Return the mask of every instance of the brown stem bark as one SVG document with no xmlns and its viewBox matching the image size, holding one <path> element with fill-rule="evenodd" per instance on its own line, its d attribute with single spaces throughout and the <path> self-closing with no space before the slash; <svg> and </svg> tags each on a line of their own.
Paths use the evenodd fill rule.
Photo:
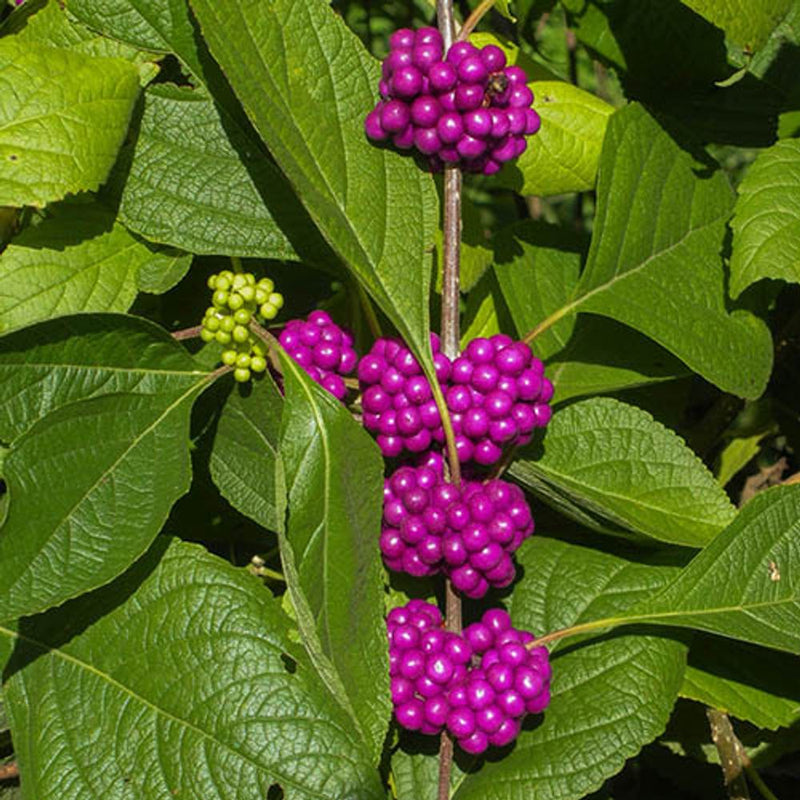
<svg viewBox="0 0 800 800">
<path fill-rule="evenodd" d="M 19 777 L 19 772 L 18 765 L 13 762 L 5 765 L 0 765 L 0 781 L 3 781 L 15 779 Z"/>
<path fill-rule="evenodd" d="M 724 712 L 708 707 L 706 711 L 709 722 L 713 741 L 718 751 L 725 785 L 729 800 L 750 800 L 744 768 L 744 760 L 746 756 L 744 749 L 736 735 L 729 717 Z"/>
</svg>

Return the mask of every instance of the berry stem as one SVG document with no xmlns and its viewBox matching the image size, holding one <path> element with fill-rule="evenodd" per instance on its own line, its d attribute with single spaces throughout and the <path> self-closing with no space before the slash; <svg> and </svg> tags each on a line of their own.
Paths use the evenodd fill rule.
<svg viewBox="0 0 800 800">
<path fill-rule="evenodd" d="M 266 329 L 260 325 L 255 320 L 251 320 L 248 326 L 251 332 L 263 341 L 267 346 L 267 352 L 272 368 L 279 374 L 283 374 L 278 353 L 280 346 L 278 339 L 274 336 Z"/>
<path fill-rule="evenodd" d="M 231 256 L 230 259 L 233 269 L 236 274 L 240 274 L 244 272 L 242 265 L 241 258 L 235 256 Z"/>
<path fill-rule="evenodd" d="M 180 341 L 199 337 L 203 326 L 199 325 L 200 326 L 195 326 L 185 329 L 174 331 L 171 335 L 175 340 Z"/>
<path fill-rule="evenodd" d="M 540 323 L 533 329 L 526 334 L 522 340 L 529 345 L 535 338 L 558 322 L 570 313 L 580 304 L 581 300 L 577 300 L 564 306 L 556 311 Z"/>
<path fill-rule="evenodd" d="M 461 196 L 462 176 L 458 166 L 447 164 L 444 169 L 443 236 L 443 278 L 441 312 L 441 350 L 450 360 L 458 356 L 460 343 L 460 284 Z M 439 759 L 438 800 L 449 800 L 454 746 L 453 741 L 447 732 L 441 733 Z M 441 389 L 437 386 L 437 401 L 441 399 L 443 425 L 446 438 L 450 481 L 460 486 L 460 465 L 456 449 L 454 432 Z M 455 36 L 455 26 L 453 0 L 437 0 L 436 6 L 438 26 L 443 39 L 445 52 L 452 46 Z M 446 627 L 457 634 L 461 632 L 461 600 L 450 581 L 445 579 Z"/>
<path fill-rule="evenodd" d="M 497 0 L 483 0 L 470 15 L 464 23 L 458 36 L 456 41 L 466 41 L 480 21 L 491 9 Z"/>
</svg>

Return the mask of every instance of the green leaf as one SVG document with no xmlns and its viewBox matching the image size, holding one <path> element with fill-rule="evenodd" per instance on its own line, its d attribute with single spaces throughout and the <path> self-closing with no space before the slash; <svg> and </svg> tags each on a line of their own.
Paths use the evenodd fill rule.
<svg viewBox="0 0 800 800">
<path fill-rule="evenodd" d="M 772 648 L 800 654 L 800 581 L 796 567 L 800 558 L 800 486 L 775 487 L 757 495 L 743 508 L 730 526 L 704 549 L 660 594 L 630 610 L 627 621 L 645 621 L 663 625 L 689 627 Z"/>
<path fill-rule="evenodd" d="M 328 243 L 360 280 L 412 348 L 430 376 L 433 372 L 428 336 L 429 318 L 430 257 L 437 221 L 437 201 L 433 180 L 409 158 L 368 143 L 363 130 L 363 118 L 376 102 L 380 68 L 325 0 L 249 2 L 224 7 L 212 0 L 195 0 L 192 5 L 212 54 L 220 64 L 246 111 Z"/>
<path fill-rule="evenodd" d="M 24 42 L 68 49 L 94 57 L 122 58 L 135 64 L 139 70 L 140 84 L 144 86 L 158 74 L 159 68 L 155 62 L 160 58 L 156 54 L 138 49 L 124 43 L 102 36 L 83 25 L 57 0 L 46 0 L 42 3 L 27 2 L 17 13 L 9 17 L 2 30 L 3 34 L 13 34 L 18 42 Z"/>
<path fill-rule="evenodd" d="M 699 547 L 711 541 L 735 516 L 735 510 L 723 490 L 700 460 L 677 435 L 654 420 L 647 412 L 610 398 L 598 398 L 574 403 L 555 414 L 545 434 L 542 452 L 528 450 L 511 468 L 510 474 L 552 503 L 561 499 L 587 509 L 594 514 L 632 532 L 674 544 Z"/>
<path fill-rule="evenodd" d="M 183 392 L 155 395 L 133 394 L 108 395 L 65 406 L 45 417 L 13 444 L 5 462 L 5 477 L 11 501 L 0 539 L 0 621 L 40 612 L 110 581 L 144 553 L 160 530 L 174 502 L 188 490 L 192 476 L 189 449 L 189 418 L 193 400 L 209 379 L 205 376 Z"/>
<path fill-rule="evenodd" d="M 19 633 L 0 627 L 0 637 L 16 640 L 15 654 L 7 672 L 6 692 L 26 794 L 39 800 L 85 797 L 117 799 L 177 797 L 187 800 L 264 800 L 274 786 L 296 800 L 378 800 L 384 796 L 377 775 L 345 715 L 320 681 L 303 649 L 293 643 L 292 624 L 275 599 L 256 581 L 192 544 L 157 545 L 125 575 L 108 587 L 20 625 Z"/>
<path fill-rule="evenodd" d="M 739 195 L 732 224 L 734 234 L 730 283 L 732 296 L 737 297 L 750 285 L 764 278 L 770 278 L 800 283 L 800 173 L 800 140 L 787 140 L 779 142 L 759 155 L 748 171 L 739 188 Z"/>
<path fill-rule="evenodd" d="M 541 129 L 537 135 L 529 140 L 528 148 L 514 164 L 506 166 L 497 179 L 499 184 L 523 194 L 543 196 L 594 189 L 604 136 L 609 119 L 614 110 L 612 106 L 588 92 L 563 81 L 542 81 L 529 84 L 535 95 L 534 107 L 542 119 Z"/>
<path fill-rule="evenodd" d="M 212 478 L 222 494 L 237 510 L 253 519 L 260 525 L 269 530 L 277 531 L 282 529 L 285 500 L 278 495 L 277 461 L 283 399 L 271 378 L 267 376 L 263 380 L 254 381 L 248 394 L 234 387 L 226 402 L 219 420 L 210 457 L 210 467 Z"/>
<path fill-rule="evenodd" d="M 158 271 L 173 263 L 174 256 L 154 249 L 129 234 L 124 227 L 114 222 L 114 214 L 98 204 L 63 204 L 55 214 L 37 226 L 26 229 L 12 241 L 0 257 L 0 332 L 52 317 L 83 312 L 127 311 L 137 295 L 137 276 L 141 269 Z"/>
<path fill-rule="evenodd" d="M 552 700 L 540 724 L 523 731 L 512 750 L 501 759 L 487 761 L 466 776 L 453 797 L 457 800 L 507 800 L 523 797 L 541 797 L 550 800 L 579 800 L 621 769 L 624 763 L 664 730 L 679 689 L 685 665 L 685 647 L 680 642 L 661 637 L 630 634 L 584 641 L 581 646 L 557 649 L 552 656 Z M 535 633 L 568 626 L 593 615 L 623 609 L 662 586 L 674 570 L 651 566 L 553 540 L 534 537 L 516 555 L 526 572 L 512 595 L 511 611 L 515 626 Z"/>
<path fill-rule="evenodd" d="M 689 661 L 680 695 L 719 709 L 759 727 L 774 730 L 782 726 L 787 727 L 800 720 L 800 694 L 796 677 L 796 659 L 791 656 L 751 645 L 732 641 L 721 641 L 716 637 L 700 635 L 693 638 L 689 655 Z"/>
<path fill-rule="evenodd" d="M 106 179 L 125 135 L 139 90 L 138 73 L 134 65 L 120 59 L 95 58 L 71 51 L 16 41 L 14 37 L 4 37 L 0 43 L 0 162 L 4 165 L 0 179 L 0 206 L 45 205 L 70 193 L 97 189 Z"/>
<path fill-rule="evenodd" d="M 289 513 L 282 553 L 284 568 L 303 639 L 310 651 L 320 653 L 333 669 L 326 671 L 330 687 L 349 708 L 355 728 L 361 731 L 376 765 L 380 757 L 391 711 L 388 669 L 388 646 L 383 615 L 383 570 L 377 542 L 381 525 L 383 462 L 373 440 L 339 401 L 311 380 L 291 358 L 282 354 L 285 399 L 279 449 L 285 476 Z"/>
<path fill-rule="evenodd" d="M 142 49 L 163 53 L 174 53 L 195 76 L 202 79 L 204 72 L 199 56 L 197 39 L 186 0 L 69 0 L 69 11 L 87 26 L 108 36 Z"/>
<path fill-rule="evenodd" d="M 122 183 L 119 219 L 130 229 L 153 241 L 183 248 L 194 253 L 300 260 L 287 234 L 297 239 L 311 224 L 288 183 L 258 145 L 204 91 L 159 84 L 147 90 L 137 137 L 130 150 L 124 153 L 124 167 L 116 180 Z M 297 248 L 305 253 L 309 246 Z"/>
<path fill-rule="evenodd" d="M 753 436 L 732 439 L 719 454 L 717 461 L 717 480 L 721 486 L 726 486 L 735 475 L 739 473 L 760 451 L 760 442 L 765 437 L 765 432 L 761 431 Z"/>
<path fill-rule="evenodd" d="M 576 314 L 568 314 L 540 334 L 533 343 L 536 354 L 548 363 L 547 375 L 555 386 L 557 402 L 588 394 L 593 395 L 670 379 L 688 372 L 682 364 L 655 343 L 611 320 L 593 316 L 581 316 L 576 321 Z M 495 273 L 518 334 L 523 338 L 552 313 L 569 303 L 579 279 L 582 257 L 581 242 L 558 227 L 527 220 L 504 228 L 495 238 Z"/>
<path fill-rule="evenodd" d="M 570 303 L 551 316 L 552 322 L 574 311 L 587 311 L 611 317 L 646 334 L 685 362 L 691 368 L 726 391 L 751 399 L 763 392 L 772 364 L 772 343 L 766 324 L 743 309 L 727 313 L 723 263 L 720 253 L 733 197 L 725 175 L 699 162 L 679 146 L 641 106 L 633 104 L 616 113 L 610 123 L 601 161 L 597 215 L 587 264 Z"/>
<path fill-rule="evenodd" d="M 684 4 L 715 25 L 725 31 L 727 37 L 734 43 L 751 51 L 757 50 L 766 42 L 770 34 L 788 12 L 795 0 L 681 0 Z"/>
<path fill-rule="evenodd" d="M 137 284 L 140 291 L 155 294 L 163 294 L 176 286 L 186 275 L 192 263 L 193 255 L 173 248 L 151 248 L 160 254 L 163 258 L 154 258 L 140 267 L 137 277 Z"/>
<path fill-rule="evenodd" d="M 516 18 L 511 9 L 512 4 L 515 0 L 497 0 L 494 6 L 494 9 L 503 16 L 513 22 L 516 22 Z"/>
<path fill-rule="evenodd" d="M 52 320 L 0 337 L 0 441 L 11 442 L 48 414 L 67 405 L 90 398 L 119 393 L 157 396 L 182 393 L 194 386 L 207 375 L 184 349 L 161 328 L 142 319 L 117 315 L 83 315 Z"/>
</svg>

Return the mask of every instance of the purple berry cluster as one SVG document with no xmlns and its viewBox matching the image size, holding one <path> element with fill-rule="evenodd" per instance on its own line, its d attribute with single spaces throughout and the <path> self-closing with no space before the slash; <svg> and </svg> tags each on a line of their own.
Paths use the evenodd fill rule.
<svg viewBox="0 0 800 800">
<path fill-rule="evenodd" d="M 519 156 L 528 146 L 525 137 L 537 133 L 541 123 L 539 115 L 531 108 L 535 96 L 527 85 L 527 74 L 518 66 L 507 66 L 504 51 L 493 44 L 479 49 L 468 42 L 456 42 L 445 55 L 441 36 L 435 28 L 426 27 L 416 30 L 400 29 L 391 36 L 389 54 L 383 63 L 379 88 L 381 99 L 365 119 L 365 132 L 375 142 L 391 141 L 396 148 L 407 150 L 414 149 L 431 159 L 432 167 L 438 169 L 444 163 L 458 164 L 465 170 L 491 175 L 499 172 L 503 163 Z"/>
<path fill-rule="evenodd" d="M 438 337 L 432 336 L 432 348 L 437 377 L 442 385 L 454 428 L 459 459 L 463 463 L 473 461 L 482 465 L 494 464 L 500 459 L 506 446 L 527 444 L 535 428 L 546 426 L 551 416 L 552 383 L 544 377 L 544 367 L 525 342 L 515 342 L 503 333 L 487 338 L 474 338 L 462 354 L 451 362 L 439 349 Z M 363 393 L 364 426 L 374 433 L 385 457 L 395 457 L 407 450 L 416 454 L 445 439 L 441 419 L 428 382 L 410 351 L 397 339 L 378 339 L 368 354 L 360 360 L 357 373 Z"/>
<path fill-rule="evenodd" d="M 549 703 L 550 667 L 546 647 L 529 647 L 534 638 L 530 633 L 513 629 L 508 613 L 499 609 L 488 610 L 479 622 L 467 627 L 462 636 L 442 630 L 442 617 L 436 607 L 419 600 L 412 600 L 404 607 L 392 609 L 387 620 L 390 649 L 391 694 L 396 717 L 400 725 L 409 730 L 432 734 L 447 729 L 462 749 L 471 754 L 482 754 L 490 745 L 499 747 L 509 744 L 518 736 L 524 714 L 540 713 Z"/>
<path fill-rule="evenodd" d="M 280 343 L 286 351 L 304 370 L 313 379 L 341 401 L 345 398 L 347 390 L 343 377 L 352 373 L 358 363 L 358 357 L 353 347 L 353 338 L 351 334 L 337 326 L 325 311 L 317 310 L 310 313 L 306 320 L 298 319 L 288 322 L 279 336 Z"/>
<path fill-rule="evenodd" d="M 399 468 L 385 481 L 383 525 L 379 546 L 388 569 L 420 577 L 443 573 L 449 577 L 458 591 L 471 598 L 482 598 L 491 587 L 503 588 L 511 584 L 515 576 L 515 567 L 511 556 L 534 531 L 534 523 L 530 509 L 520 488 L 496 478 L 487 482 L 467 481 L 459 488 L 444 481 L 442 456 L 433 453 L 425 463 L 417 467 L 405 466 Z"/>
<path fill-rule="evenodd" d="M 362 389 L 363 422 L 366 428 L 377 435 L 377 441 L 385 457 L 397 457 L 405 450 L 415 453 L 420 453 L 429 449 L 433 441 L 444 442 L 444 436 L 440 414 L 433 397 L 430 385 L 419 364 L 409 349 L 399 339 L 378 339 L 368 354 L 359 361 L 357 373 Z M 431 344 L 437 376 L 441 384 L 446 381 L 450 372 L 450 360 L 440 352 L 438 335 L 431 333 Z"/>
</svg>

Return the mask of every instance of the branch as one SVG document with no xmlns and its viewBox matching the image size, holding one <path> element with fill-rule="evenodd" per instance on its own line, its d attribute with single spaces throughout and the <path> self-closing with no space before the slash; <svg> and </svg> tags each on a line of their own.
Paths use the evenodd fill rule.
<svg viewBox="0 0 800 800">
<path fill-rule="evenodd" d="M 717 749 L 729 800 L 750 800 L 750 797 L 744 772 L 744 761 L 747 757 L 743 747 L 735 733 L 729 717 L 724 712 L 707 707 L 706 712 L 710 726 L 712 739 Z"/>
<path fill-rule="evenodd" d="M 483 0 L 470 15 L 464 23 L 458 36 L 458 41 L 466 41 L 482 18 L 488 13 L 495 4 L 496 0 Z"/>
<path fill-rule="evenodd" d="M 19 776 L 19 770 L 18 765 L 14 762 L 3 765 L 0 765 L 0 781 L 5 781 L 17 779 Z"/>
<path fill-rule="evenodd" d="M 172 338 L 178 341 L 190 339 L 199 337 L 202 329 L 202 325 L 199 325 L 184 329 L 175 331 L 171 333 Z"/>
</svg>

